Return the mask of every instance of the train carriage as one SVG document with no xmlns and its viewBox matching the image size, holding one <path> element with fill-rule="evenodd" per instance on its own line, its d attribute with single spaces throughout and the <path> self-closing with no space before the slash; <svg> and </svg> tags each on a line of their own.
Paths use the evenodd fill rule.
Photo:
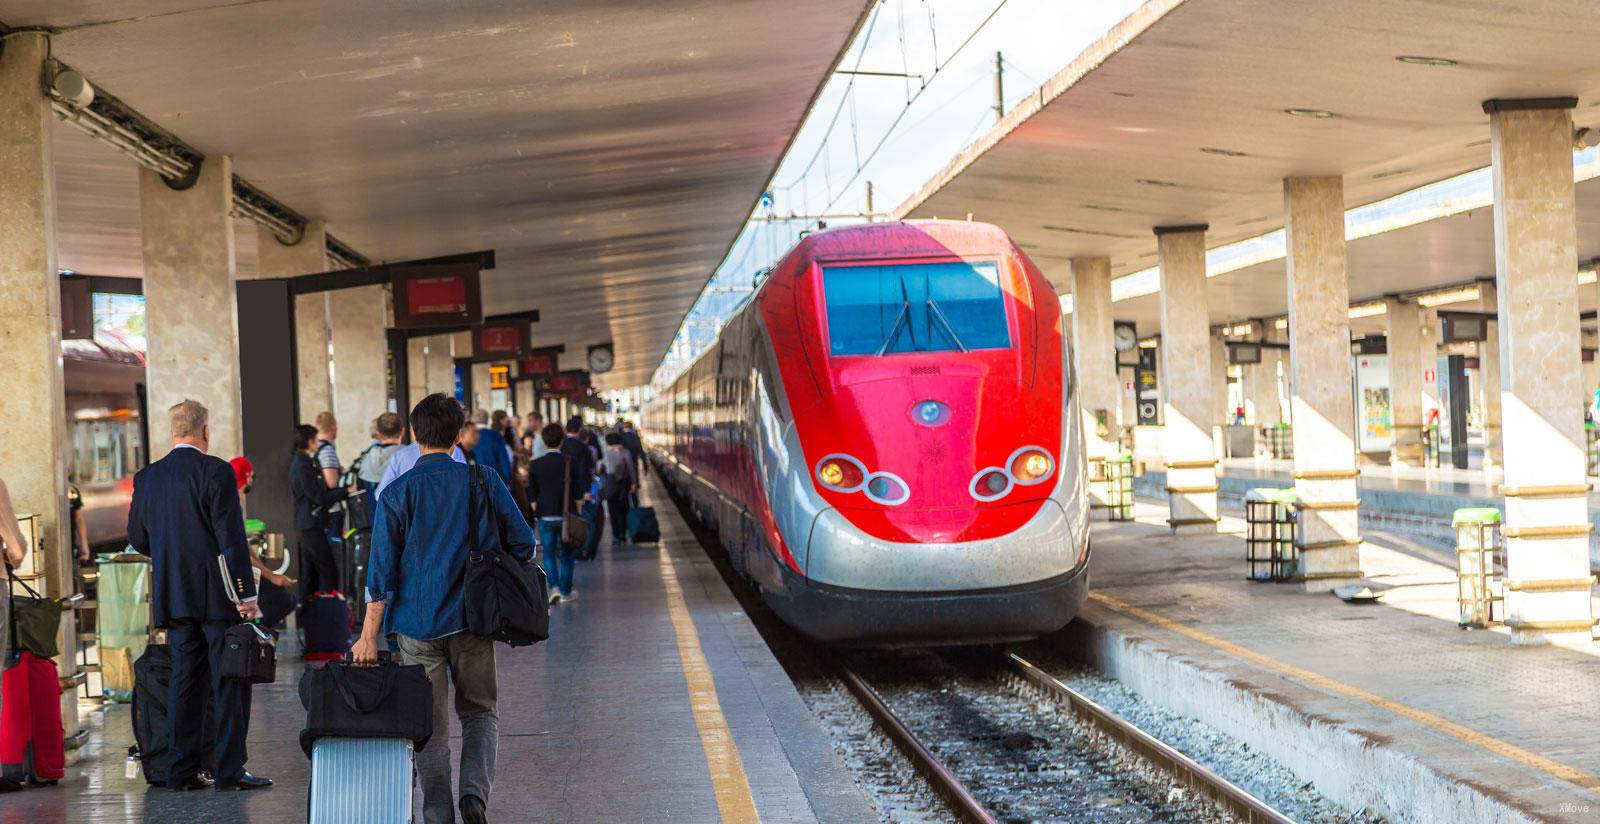
<svg viewBox="0 0 1600 824">
<path fill-rule="evenodd" d="M 999 228 L 975 222 L 911 221 L 847 226 L 805 236 L 723 328 L 717 342 L 646 408 L 643 425 L 651 457 L 704 523 L 715 526 L 737 572 L 752 582 L 781 619 L 815 641 L 844 645 L 881 646 L 987 643 L 1031 637 L 1056 630 L 1072 618 L 1086 595 L 1089 544 L 1086 484 L 1068 348 L 1056 294 L 1031 261 Z"/>
</svg>

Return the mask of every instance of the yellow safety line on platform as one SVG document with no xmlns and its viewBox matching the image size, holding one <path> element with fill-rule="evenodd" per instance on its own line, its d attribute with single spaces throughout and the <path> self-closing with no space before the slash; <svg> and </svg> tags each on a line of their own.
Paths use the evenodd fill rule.
<svg viewBox="0 0 1600 824">
<path fill-rule="evenodd" d="M 672 620 L 694 720 L 701 740 L 721 820 L 735 824 L 758 824 L 759 818 L 740 755 L 720 706 L 710 668 L 700 645 L 697 632 L 669 555 L 663 548 L 659 556 L 659 566 L 669 614 Z"/>
<path fill-rule="evenodd" d="M 1433 714 L 1344 683 L 1329 677 L 1284 662 L 1206 633 L 1101 592 L 1090 592 L 1089 598 L 1113 610 L 1142 620 L 1329 692 L 1366 703 L 1391 712 L 1523 765 L 1590 790 L 1600 790 L 1600 779 L 1585 772 Z"/>
</svg>

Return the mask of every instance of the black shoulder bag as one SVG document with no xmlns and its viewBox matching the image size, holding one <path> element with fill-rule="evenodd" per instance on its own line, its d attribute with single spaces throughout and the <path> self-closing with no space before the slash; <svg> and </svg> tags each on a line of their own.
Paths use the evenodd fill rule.
<svg viewBox="0 0 1600 824">
<path fill-rule="evenodd" d="M 398 738 L 411 740 L 419 753 L 433 736 L 432 689 L 424 667 L 418 664 L 404 665 L 381 657 L 376 666 L 356 666 L 347 662 L 333 661 L 322 667 L 308 667 L 302 674 L 298 686 L 299 697 L 306 712 L 306 725 L 299 737 L 302 748 L 310 758 L 316 738 L 323 736 Z"/>
<path fill-rule="evenodd" d="M 42 596 L 25 581 L 17 577 L 15 570 L 6 563 L 8 589 L 10 649 L 5 666 L 13 666 L 24 649 L 41 658 L 48 659 L 59 654 L 58 633 L 62 612 L 60 601 Z M 27 592 L 27 596 L 17 596 L 14 586 L 18 584 Z"/>
<path fill-rule="evenodd" d="M 503 550 L 506 544 L 502 522 L 495 515 L 495 504 L 488 496 L 481 468 L 469 467 L 469 552 L 464 595 L 464 611 L 468 631 L 514 647 L 530 645 L 548 638 L 548 586 L 543 569 L 536 563 L 523 563 Z M 484 496 L 487 514 L 495 533 L 497 547 L 478 546 L 477 533 L 478 514 L 477 497 L 481 490 Z"/>
</svg>

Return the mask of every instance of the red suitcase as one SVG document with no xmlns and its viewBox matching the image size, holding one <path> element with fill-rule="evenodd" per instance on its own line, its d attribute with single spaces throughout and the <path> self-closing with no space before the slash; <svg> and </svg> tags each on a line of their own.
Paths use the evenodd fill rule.
<svg viewBox="0 0 1600 824">
<path fill-rule="evenodd" d="M 29 651 L 22 651 L 16 664 L 0 674 L 0 772 L 7 781 L 35 783 L 56 782 L 64 776 L 64 733 L 60 712 L 61 689 L 56 667 L 52 660 L 38 657 Z"/>
</svg>

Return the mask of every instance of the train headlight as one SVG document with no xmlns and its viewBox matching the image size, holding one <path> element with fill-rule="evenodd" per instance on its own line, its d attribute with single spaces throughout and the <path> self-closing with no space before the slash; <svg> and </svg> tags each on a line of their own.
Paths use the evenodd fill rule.
<svg viewBox="0 0 1600 824">
<path fill-rule="evenodd" d="M 1010 473 L 1017 483 L 1027 485 L 1041 483 L 1053 473 L 1054 463 L 1050 455 L 1042 449 L 1035 447 L 1024 447 L 1013 454 L 1008 464 Z"/>
<path fill-rule="evenodd" d="M 913 421 L 923 426 L 936 427 L 948 422 L 951 417 L 951 411 L 948 405 L 936 400 L 924 400 L 913 405 L 909 413 Z"/>
<path fill-rule="evenodd" d="M 826 457 L 817 464 L 816 477 L 823 486 L 834 491 L 844 493 L 852 493 L 861 489 L 866 480 L 867 474 L 865 467 L 859 460 L 845 454 L 834 454 Z"/>
<path fill-rule="evenodd" d="M 974 499 L 986 502 L 996 500 L 1004 496 L 1011 490 L 1013 483 L 1012 477 L 1005 471 L 997 467 L 990 467 L 981 470 L 974 476 L 969 486 L 969 492 Z"/>
<path fill-rule="evenodd" d="M 865 488 L 866 497 L 877 503 L 890 506 L 895 506 L 905 503 L 910 497 L 909 488 L 899 477 L 887 472 L 877 472 L 868 477 Z"/>
</svg>

